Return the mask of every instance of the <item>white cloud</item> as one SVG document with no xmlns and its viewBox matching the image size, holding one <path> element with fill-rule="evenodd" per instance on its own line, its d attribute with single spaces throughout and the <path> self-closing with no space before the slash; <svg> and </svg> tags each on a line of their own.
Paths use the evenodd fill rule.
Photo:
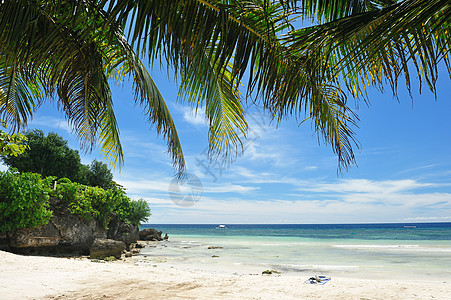
<svg viewBox="0 0 451 300">
<path fill-rule="evenodd" d="M 167 156 L 167 149 L 165 146 L 148 141 L 148 139 L 144 139 L 133 135 L 134 134 L 130 132 L 126 132 L 121 135 L 121 142 L 123 146 L 124 150 L 124 154 L 126 158 L 143 158 L 151 160 L 153 159 L 160 161 L 164 158 L 170 159 L 168 154 Z"/>
<path fill-rule="evenodd" d="M 313 182 L 306 186 L 299 187 L 297 190 L 314 192 L 353 193 L 373 193 L 388 194 L 412 190 L 424 187 L 431 187 L 435 184 L 427 183 L 420 183 L 414 180 L 409 179 L 399 180 L 395 180 L 377 181 L 365 179 L 347 179 L 334 183 L 315 183 Z"/>
<path fill-rule="evenodd" d="M 270 145 L 261 146 L 258 142 L 254 141 L 250 141 L 249 143 L 245 144 L 243 159 L 247 159 L 255 161 L 271 161 L 276 164 L 280 164 L 286 158 L 281 151 L 275 151 L 274 147 L 268 146 Z"/>
<path fill-rule="evenodd" d="M 173 181 L 173 178 L 164 178 L 166 179 L 154 180 L 117 180 L 118 183 L 127 189 L 127 193 L 137 195 L 141 194 L 145 197 L 149 195 L 149 193 L 168 193 L 172 186 L 177 188 L 181 194 L 191 192 L 192 186 L 190 183 Z M 240 193 L 240 194 L 258 190 L 260 187 L 250 186 L 245 186 L 234 184 L 212 184 L 204 185 L 200 182 L 200 187 L 204 193 L 210 193 L 214 194 L 221 193 Z"/>
<path fill-rule="evenodd" d="M 123 186 L 127 189 L 127 193 L 134 194 L 141 194 L 145 197 L 149 193 L 157 192 L 162 193 L 162 192 L 167 193 L 168 191 L 169 182 L 171 181 L 171 178 L 166 178 L 159 180 L 126 180 L 120 179 L 116 182 Z"/>
<path fill-rule="evenodd" d="M 245 193 L 253 191 L 260 189 L 260 187 L 255 187 L 238 185 L 234 184 L 228 184 L 224 185 L 217 185 L 204 187 L 204 192 L 207 193 Z"/>
<path fill-rule="evenodd" d="M 451 193 L 417 193 L 419 188 L 434 186 L 433 184 L 417 182 L 413 180 L 372 181 L 363 179 L 343 180 L 337 183 L 330 183 L 283 179 L 273 180 L 293 185 L 293 189 L 287 188 L 287 191 L 297 189 L 301 184 L 303 193 L 288 196 L 291 200 L 284 200 L 285 195 L 275 193 L 270 195 L 266 194 L 261 196 L 262 201 L 251 200 L 234 196 L 226 198 L 219 198 L 206 194 L 193 206 L 187 211 L 175 206 L 167 206 L 172 212 L 172 216 L 180 216 L 185 222 L 202 223 L 216 223 L 219 219 L 223 223 L 340 223 L 367 222 L 396 222 L 401 219 L 406 220 L 433 221 L 446 220 L 451 213 Z M 258 189 L 249 190 L 251 199 L 260 199 Z M 160 222 L 177 222 L 177 220 L 164 217 Z M 240 169 L 241 173 L 250 176 L 246 169 Z M 225 185 L 223 189 L 216 190 L 222 192 L 228 189 Z M 431 216 L 431 208 L 437 214 Z"/>
<path fill-rule="evenodd" d="M 51 116 L 41 116 L 34 118 L 30 124 L 31 125 L 36 127 L 40 127 L 56 129 L 60 129 L 64 130 L 69 133 L 72 133 L 72 130 L 67 121 L 63 118 L 59 118 Z"/>
<path fill-rule="evenodd" d="M 276 200 L 264 201 L 246 200 L 238 198 L 224 198 L 220 200 L 203 196 L 196 204 L 188 208 L 164 204 L 165 209 L 169 210 L 170 214 L 158 215 L 154 216 L 153 222 L 160 223 L 180 223 L 180 219 L 187 223 L 299 223 L 347 223 L 370 222 L 395 222 L 402 218 L 406 220 L 414 220 L 411 218 L 422 218 L 416 215 L 408 205 L 391 206 L 375 205 L 371 203 L 344 202 L 331 200 L 317 201 L 298 201 Z M 451 209 L 449 207 L 444 211 L 445 217 L 440 216 L 430 217 L 424 221 L 435 221 L 443 219 L 450 215 Z"/>
<path fill-rule="evenodd" d="M 404 221 L 419 222 L 442 222 L 449 221 L 451 220 L 451 216 L 432 217 L 428 216 L 430 217 L 413 217 L 401 219 Z"/>
<path fill-rule="evenodd" d="M 202 108 L 198 108 L 196 112 L 195 110 L 188 107 L 184 107 L 183 112 L 183 116 L 184 120 L 191 124 L 198 126 L 201 125 L 208 125 L 205 114 L 204 110 Z"/>
</svg>

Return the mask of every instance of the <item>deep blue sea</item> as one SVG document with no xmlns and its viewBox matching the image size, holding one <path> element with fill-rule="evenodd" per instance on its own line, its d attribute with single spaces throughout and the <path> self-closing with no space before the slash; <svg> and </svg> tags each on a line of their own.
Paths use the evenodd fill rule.
<svg viewBox="0 0 451 300">
<path fill-rule="evenodd" d="M 285 274 L 311 275 L 318 274 L 367 278 L 384 278 L 388 276 L 403 279 L 451 279 L 451 223 L 386 223 L 382 224 L 229 224 L 224 224 L 226 229 L 218 228 L 218 224 L 146 224 L 141 227 L 152 227 L 169 234 L 169 241 L 146 249 L 141 253 L 159 262 L 183 264 L 199 267 L 218 269 L 230 272 L 259 273 L 263 270 L 272 269 Z M 209 250 L 212 246 L 219 248 Z"/>
<path fill-rule="evenodd" d="M 370 224 L 226 224 L 226 230 L 217 228 L 219 224 L 143 224 L 143 228 L 153 227 L 170 235 L 203 236 L 246 236 L 253 237 L 257 236 L 262 237 L 292 237 L 318 239 L 352 239 L 375 240 L 381 239 L 386 240 L 451 240 L 451 222 L 445 223 L 392 223 Z"/>
</svg>

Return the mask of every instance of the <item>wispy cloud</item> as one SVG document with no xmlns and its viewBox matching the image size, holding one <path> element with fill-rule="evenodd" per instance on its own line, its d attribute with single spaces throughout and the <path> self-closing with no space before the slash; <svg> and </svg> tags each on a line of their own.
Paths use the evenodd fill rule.
<svg viewBox="0 0 451 300">
<path fill-rule="evenodd" d="M 345 179 L 338 182 L 330 183 L 309 183 L 309 186 L 303 186 L 298 188 L 298 190 L 304 191 L 328 193 L 372 193 L 387 194 L 412 190 L 420 188 L 435 186 L 431 183 L 421 183 L 411 179 L 377 181 L 365 179 Z"/>
<path fill-rule="evenodd" d="M 449 221 L 451 220 L 451 216 L 447 216 L 433 217 L 428 216 L 426 217 L 411 217 L 402 219 L 400 219 L 404 221 L 419 222 L 442 222 Z"/>
<path fill-rule="evenodd" d="M 205 187 L 204 188 L 204 192 L 207 193 L 246 193 L 260 189 L 260 187 L 250 186 L 246 186 L 234 184 L 228 184 L 224 185 L 213 185 Z"/>
<path fill-rule="evenodd" d="M 157 160 L 159 161 L 166 156 L 168 157 L 167 153 L 167 148 L 162 145 L 154 143 L 149 141 L 149 139 L 144 139 L 140 137 L 136 136 L 131 132 L 124 132 L 121 137 L 121 142 L 123 146 L 124 150 L 124 154 L 127 159 L 134 158 L 140 159 L 144 158 L 147 160 Z"/>
<path fill-rule="evenodd" d="M 67 121 L 63 118 L 59 118 L 52 116 L 40 116 L 35 118 L 34 118 L 30 124 L 31 125 L 37 127 L 55 129 L 60 129 L 72 134 L 72 130 Z"/>
<path fill-rule="evenodd" d="M 204 110 L 201 108 L 197 109 L 197 111 L 194 110 L 189 107 L 184 107 L 183 112 L 183 117 L 185 121 L 193 125 L 199 126 L 204 125 L 208 125 L 205 114 Z"/>
<path fill-rule="evenodd" d="M 434 217 L 424 217 L 415 216 L 415 213 L 409 205 L 388 206 L 371 203 L 353 202 L 345 202 L 330 200 L 316 201 L 294 201 L 271 199 L 264 201 L 249 200 L 231 197 L 219 200 L 215 198 L 203 197 L 197 203 L 188 209 L 169 203 L 160 203 L 173 215 L 155 216 L 154 222 L 161 222 L 180 223 L 175 216 L 182 216 L 185 223 L 222 223 L 226 222 L 233 223 L 344 223 L 367 222 L 391 222 L 398 221 L 401 217 L 405 220 L 412 220 L 435 221 L 443 219 L 450 215 L 450 209 L 445 210 L 445 217 L 440 216 Z"/>
<path fill-rule="evenodd" d="M 117 180 L 118 183 L 126 188 L 128 193 L 135 194 L 140 194 L 145 197 L 149 195 L 149 193 L 159 192 L 160 193 L 167 193 L 169 184 L 172 178 L 164 178 L 160 180 L 123 180 L 121 179 Z"/>
</svg>

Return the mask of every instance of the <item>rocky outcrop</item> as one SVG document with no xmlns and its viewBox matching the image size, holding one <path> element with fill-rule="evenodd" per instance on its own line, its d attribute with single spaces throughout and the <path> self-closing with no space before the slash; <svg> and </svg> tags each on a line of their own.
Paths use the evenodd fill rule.
<svg viewBox="0 0 451 300">
<path fill-rule="evenodd" d="M 4 234 L 0 233 L 0 250 L 6 251 L 10 251 L 9 242 L 9 240 L 6 234 Z"/>
<path fill-rule="evenodd" d="M 119 241 L 108 239 L 95 239 L 92 245 L 89 250 L 91 259 L 102 259 L 113 256 L 117 259 L 120 259 L 123 252 L 125 251 L 126 247 L 125 243 L 123 241 Z"/>
<path fill-rule="evenodd" d="M 139 232 L 139 240 L 150 241 L 161 241 L 164 239 L 168 239 L 167 233 L 163 239 L 162 234 L 162 232 L 157 230 L 153 228 L 147 228 L 140 231 Z"/>
<path fill-rule="evenodd" d="M 107 238 L 119 241 L 123 241 L 125 244 L 128 252 L 131 244 L 136 242 L 139 238 L 139 227 L 132 224 L 128 224 L 121 221 L 118 218 L 114 217 L 110 222 L 108 226 Z"/>
<path fill-rule="evenodd" d="M 93 219 L 86 220 L 69 212 L 67 206 L 68 205 L 56 198 L 51 198 L 49 202 L 53 215 L 48 224 L 32 229 L 22 229 L 7 233 L 6 237 L 0 245 L 1 249 L 11 251 L 18 253 L 35 254 L 67 254 L 88 255 L 91 247 L 95 239 L 113 239 L 124 243 L 126 247 L 138 240 L 138 227 L 130 224 L 126 224 L 114 217 L 108 226 L 108 230 L 103 227 L 100 223 Z"/>
</svg>

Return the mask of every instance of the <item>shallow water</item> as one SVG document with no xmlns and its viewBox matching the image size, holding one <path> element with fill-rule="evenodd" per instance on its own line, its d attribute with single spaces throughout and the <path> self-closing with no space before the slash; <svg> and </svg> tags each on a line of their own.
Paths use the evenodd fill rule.
<svg viewBox="0 0 451 300">
<path fill-rule="evenodd" d="M 404 225 L 400 224 L 322 225 L 228 225 L 226 229 L 216 229 L 216 225 L 150 225 L 145 227 L 155 227 L 169 235 L 169 242 L 158 243 L 153 247 L 146 248 L 140 253 L 156 261 L 179 264 L 236 273 L 260 273 L 265 269 L 275 270 L 287 275 L 295 274 L 308 276 L 318 274 L 333 276 L 355 277 L 372 279 L 381 278 L 391 278 L 423 280 L 451 280 L 451 223 L 441 223 L 436 225 L 430 224 Z M 219 249 L 208 249 L 209 246 L 223 247 Z M 407 228 L 403 226 L 416 226 L 416 228 Z"/>
</svg>

